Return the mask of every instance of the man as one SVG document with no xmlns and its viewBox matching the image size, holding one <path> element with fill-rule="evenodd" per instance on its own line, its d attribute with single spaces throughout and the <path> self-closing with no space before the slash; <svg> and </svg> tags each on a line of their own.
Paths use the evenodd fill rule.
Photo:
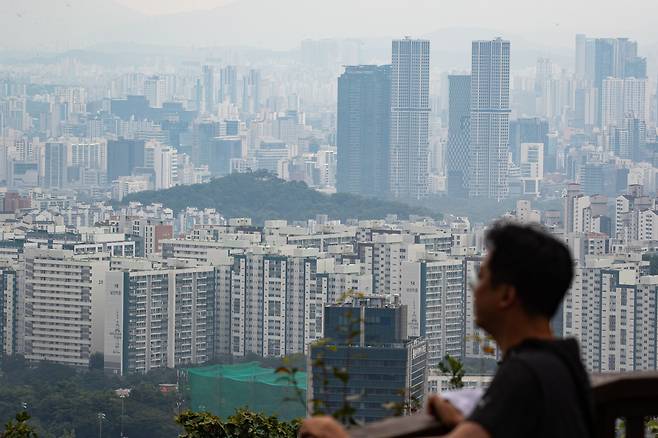
<svg viewBox="0 0 658 438">
<path fill-rule="evenodd" d="M 503 359 L 491 384 L 471 415 L 467 419 L 447 401 L 435 395 L 428 402 L 429 410 L 444 424 L 453 430 L 447 437 L 499 438 L 532 437 L 584 438 L 593 436 L 593 414 L 588 377 L 581 362 L 577 343 L 573 340 L 555 340 L 549 323 L 559 307 L 573 279 L 573 263 L 568 248 L 562 243 L 536 226 L 498 222 L 486 234 L 487 255 L 480 268 L 478 282 L 473 288 L 476 323 L 494 338 L 503 355 Z M 305 420 L 299 433 L 303 437 L 347 437 L 347 432 L 331 418 L 322 417 Z"/>
</svg>

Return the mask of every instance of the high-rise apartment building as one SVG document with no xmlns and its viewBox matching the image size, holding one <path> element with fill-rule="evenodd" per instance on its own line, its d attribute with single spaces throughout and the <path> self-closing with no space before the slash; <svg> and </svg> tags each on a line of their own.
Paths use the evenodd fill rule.
<svg viewBox="0 0 658 438">
<path fill-rule="evenodd" d="M 590 372 L 616 372 L 655 369 L 657 357 L 656 344 L 656 291 L 658 287 L 658 281 L 655 276 L 641 276 L 642 268 L 650 262 L 640 262 L 616 260 L 613 256 L 589 257 L 583 266 L 577 266 L 573 283 L 563 305 L 563 331 L 565 336 L 572 336 L 579 340 L 585 365 Z"/>
<path fill-rule="evenodd" d="M 317 270 L 320 262 L 317 249 L 299 249 L 295 253 L 287 255 L 269 253 L 262 248 L 256 247 L 244 254 L 237 254 L 230 258 L 231 262 L 225 265 L 223 273 L 219 278 L 222 283 L 217 296 L 218 307 L 217 314 L 221 328 L 218 334 L 219 350 L 237 356 L 253 353 L 268 357 L 304 353 L 310 343 L 322 338 L 322 307 L 326 302 L 326 296 L 321 295 L 323 290 L 318 284 Z"/>
<path fill-rule="evenodd" d="M 470 130 L 471 75 L 449 75 L 449 117 L 446 166 L 447 186 L 448 193 L 452 196 L 464 198 L 468 196 Z"/>
<path fill-rule="evenodd" d="M 428 193 L 429 131 L 429 116 L 430 112 L 429 89 L 430 42 L 426 40 L 406 39 L 393 40 L 392 47 L 391 100 L 390 168 L 389 175 L 389 189 L 392 197 L 418 199 L 423 198 Z"/>
<path fill-rule="evenodd" d="M 165 99 L 166 89 L 166 84 L 165 79 L 158 76 L 151 76 L 144 81 L 144 93 L 149 103 L 149 106 L 153 108 L 162 108 L 163 103 Z"/>
<path fill-rule="evenodd" d="M 625 78 L 610 78 L 603 79 L 601 91 L 602 95 L 601 104 L 601 126 L 605 128 L 612 126 L 622 127 L 625 116 L 630 116 L 643 121 L 647 121 L 647 79 Z"/>
<path fill-rule="evenodd" d="M 391 114 L 391 66 L 347 66 L 345 72 L 338 78 L 337 153 L 337 191 L 372 196 L 385 196 L 388 192 L 390 118 Z"/>
<path fill-rule="evenodd" d="M 107 170 L 107 160 L 106 151 L 107 147 L 105 142 L 96 142 L 84 143 L 74 142 L 69 145 L 70 151 L 70 165 L 74 167 L 78 167 L 82 169 L 90 169 Z"/>
<path fill-rule="evenodd" d="M 220 70 L 220 102 L 227 101 L 234 104 L 238 103 L 238 97 L 237 71 L 235 66 L 227 66 Z"/>
<path fill-rule="evenodd" d="M 470 152 L 469 193 L 470 197 L 481 197 L 501 200 L 507 197 L 509 188 L 508 183 L 508 151 L 510 104 L 509 96 L 510 52 L 510 42 L 499 38 L 491 41 L 473 41 L 472 48 L 470 142 Z"/>
<path fill-rule="evenodd" d="M 213 353 L 213 314 L 215 290 L 215 272 L 212 266 L 184 266 L 164 268 L 119 270 L 107 273 L 105 280 L 107 291 L 103 301 L 104 323 L 105 330 L 100 336 L 105 354 L 105 368 L 116 373 L 136 372 L 145 373 L 155 368 L 184 366 L 206 362 Z"/>
<path fill-rule="evenodd" d="M 463 357 L 464 337 L 464 284 L 463 265 L 462 260 L 439 255 L 416 261 L 403 262 L 401 278 L 401 302 L 408 307 L 408 332 L 410 336 L 421 336 L 427 340 L 428 346 L 428 364 L 431 368 L 436 367 L 446 354 L 456 357 Z"/>
<path fill-rule="evenodd" d="M 105 292 L 104 278 L 109 269 L 109 254 L 99 254 L 92 256 L 78 256 L 67 250 L 28 248 L 25 252 L 25 357 L 29 360 L 47 360 L 58 363 L 84 367 L 88 367 L 90 355 L 95 352 L 102 352 L 101 346 L 92 341 L 92 327 L 98 319 L 101 311 L 96 305 Z"/>
<path fill-rule="evenodd" d="M 251 69 L 243 78 L 242 103 L 242 113 L 251 114 L 258 112 L 261 107 L 261 74 L 259 70 Z"/>
</svg>

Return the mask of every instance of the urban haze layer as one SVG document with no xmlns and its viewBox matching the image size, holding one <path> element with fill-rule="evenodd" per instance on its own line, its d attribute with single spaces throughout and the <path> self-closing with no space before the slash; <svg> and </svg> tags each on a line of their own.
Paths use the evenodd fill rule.
<svg viewBox="0 0 658 438">
<path fill-rule="evenodd" d="M 249 13 L 277 15 L 277 11 L 256 1 L 196 2 L 201 11 L 163 10 L 153 14 L 133 8 L 101 0 L 87 3 L 54 1 L 52 5 L 9 5 L 0 20 L 12 34 L 0 49 L 0 344 L 4 378 L 42 370 L 48 384 L 43 392 L 0 392 L 2 422 L 27 405 L 45 436 L 62 436 L 71 429 L 84 436 L 103 427 L 131 436 L 174 436 L 178 429 L 150 430 L 112 404 L 89 404 L 90 419 L 56 420 L 39 399 L 57 391 L 55 374 L 87 391 L 126 388 L 113 397 L 135 410 L 156 409 L 173 425 L 173 406 L 227 415 L 242 404 L 287 418 L 305 414 L 291 405 L 261 396 L 218 396 L 198 382 L 239 382 L 238 374 L 253 385 L 285 357 L 296 357 L 304 373 L 303 392 L 308 401 L 329 393 L 311 369 L 323 338 L 366 357 L 350 369 L 354 392 L 369 394 L 369 403 L 357 402 L 357 419 L 370 422 L 391 415 L 382 404 L 418 400 L 449 387 L 449 377 L 437 367 L 447 354 L 466 364 L 466 386 L 487 386 L 500 356 L 494 344 L 475 326 L 469 285 L 485 256 L 484 236 L 488 226 L 498 218 L 541 224 L 570 247 L 575 261 L 576 278 L 552 326 L 557 335 L 578 339 L 585 365 L 591 374 L 656 370 L 658 358 L 658 166 L 657 42 L 598 29 L 591 35 L 541 27 L 543 33 L 562 34 L 555 41 L 531 42 L 528 33 L 470 27 L 394 25 L 397 36 L 366 23 L 363 37 L 354 29 L 322 38 L 306 23 L 294 33 L 292 20 L 282 32 L 259 16 L 248 34 Z M 152 401 L 134 401 L 130 391 L 146 382 L 161 384 Z M 337 328 L 355 313 L 362 316 L 356 339 L 346 339 Z M 92 3 L 109 19 L 89 29 Z M 93 370 L 105 380 L 93 388 L 84 382 Z M 342 368 L 350 359 L 338 353 L 329 363 Z M 238 16 L 241 28 L 219 13 Z M 78 28 L 62 17 L 68 14 L 81 23 Z M 292 11 L 289 0 L 281 5 L 281 14 Z"/>
</svg>

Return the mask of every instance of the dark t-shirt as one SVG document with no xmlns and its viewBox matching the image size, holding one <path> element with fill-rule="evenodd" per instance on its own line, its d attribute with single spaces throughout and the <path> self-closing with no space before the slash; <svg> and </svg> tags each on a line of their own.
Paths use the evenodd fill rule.
<svg viewBox="0 0 658 438">
<path fill-rule="evenodd" d="M 585 438 L 593 436 L 592 427 L 592 407 L 588 377 L 580 361 L 577 343 L 573 340 L 546 341 L 528 340 L 508 351 L 487 391 L 468 420 L 479 424 L 494 438 L 536 437 Z"/>
</svg>

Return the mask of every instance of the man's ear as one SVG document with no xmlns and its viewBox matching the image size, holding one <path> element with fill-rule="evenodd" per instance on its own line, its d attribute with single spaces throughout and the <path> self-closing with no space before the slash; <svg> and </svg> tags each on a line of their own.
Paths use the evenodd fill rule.
<svg viewBox="0 0 658 438">
<path fill-rule="evenodd" d="M 499 295 L 499 307 L 502 309 L 506 309 L 514 305 L 517 299 L 517 293 L 515 287 L 510 285 L 502 284 L 498 287 L 500 288 Z"/>
</svg>

